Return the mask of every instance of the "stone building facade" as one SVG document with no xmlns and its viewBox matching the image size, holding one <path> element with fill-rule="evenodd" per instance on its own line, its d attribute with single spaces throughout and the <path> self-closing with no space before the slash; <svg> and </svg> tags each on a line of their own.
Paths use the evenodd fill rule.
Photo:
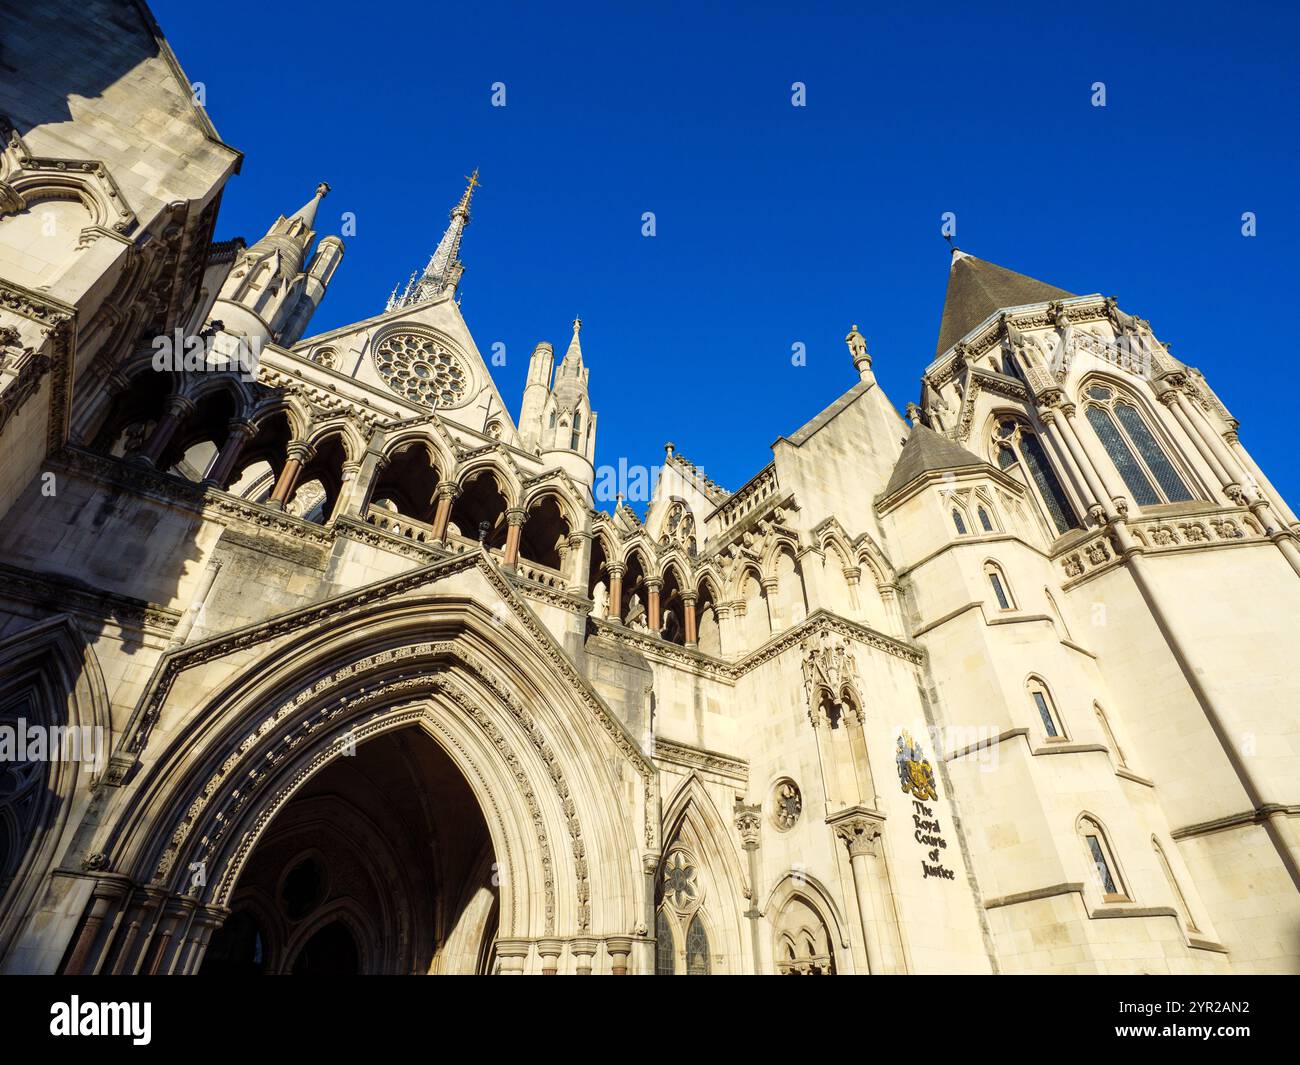
<svg viewBox="0 0 1300 1065">
<path fill-rule="evenodd" d="M 848 332 L 847 389 L 809 423 L 775 441 L 770 462 L 730 492 L 669 446 L 645 516 L 598 501 L 597 426 L 578 321 L 563 349 L 537 344 L 522 398 L 500 395 L 456 301 L 475 181 L 464 192 L 427 267 L 370 319 L 311 335 L 311 320 L 345 254 L 342 240 L 316 233 L 325 186 L 253 242 L 212 240 L 221 193 L 241 157 L 219 139 L 146 7 L 132 2 L 54 0 L 9 10 L 0 122 L 0 971 L 56 973 L 1225 973 L 1299 970 L 1300 522 L 1254 462 L 1210 384 L 1113 299 L 1070 293 L 955 250 L 936 352 L 905 421 L 877 383 L 863 334 Z"/>
</svg>

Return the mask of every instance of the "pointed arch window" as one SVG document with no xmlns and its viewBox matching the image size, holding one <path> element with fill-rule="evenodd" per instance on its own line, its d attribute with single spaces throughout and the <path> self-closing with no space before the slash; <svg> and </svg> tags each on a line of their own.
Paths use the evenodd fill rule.
<svg viewBox="0 0 1300 1065">
<path fill-rule="evenodd" d="M 1200 933 L 1185 896 L 1168 860 L 1164 850 L 1157 838 L 1153 834 L 1152 844 L 1159 863 L 1166 877 L 1187 931 L 1191 933 Z"/>
<path fill-rule="evenodd" d="M 1029 696 L 1041 720 L 1047 740 L 1062 740 L 1066 738 L 1064 729 L 1050 692 L 1040 677 L 1031 677 L 1027 685 Z"/>
<path fill-rule="evenodd" d="M 1010 590 L 1000 566 L 994 562 L 985 562 L 984 570 L 992 590 L 999 609 L 1005 611 L 1014 609 L 1014 604 L 1010 594 Z"/>
<path fill-rule="evenodd" d="M 994 532 L 995 530 L 987 509 L 982 505 L 977 507 L 977 512 L 981 527 L 986 532 Z"/>
<path fill-rule="evenodd" d="M 571 450 L 579 451 L 580 434 L 582 422 L 582 416 L 580 411 L 575 411 L 573 419 L 571 439 Z"/>
<path fill-rule="evenodd" d="M 1095 383 L 1086 389 L 1087 406 L 1084 414 L 1139 507 L 1187 501 L 1195 498 L 1152 432 L 1135 404 L 1114 389 Z"/>
<path fill-rule="evenodd" d="M 698 912 L 691 920 L 686 933 L 686 975 L 709 975 L 711 970 L 708 937 Z"/>
<path fill-rule="evenodd" d="M 1122 902 L 1131 901 L 1126 889 L 1106 833 L 1100 822 L 1089 816 L 1082 816 L 1078 823 L 1078 830 L 1085 847 L 1088 860 L 1094 874 L 1094 882 L 1105 902 Z"/>
<path fill-rule="evenodd" d="M 1066 640 L 1071 640 L 1072 638 L 1068 625 L 1055 600 L 1051 592 L 1048 588 L 1044 587 L 1044 595 L 1052 615 L 1059 629 L 1059 635 Z"/>
<path fill-rule="evenodd" d="M 1126 757 L 1114 734 L 1107 715 L 1099 703 L 1094 703 L 1094 709 L 1106 740 L 1114 754 L 1118 768 L 1127 768 Z"/>
<path fill-rule="evenodd" d="M 656 923 L 655 975 L 674 975 L 676 971 L 676 948 L 672 924 L 663 908 L 657 911 Z"/>
<path fill-rule="evenodd" d="M 1033 486 L 1058 535 L 1081 526 L 1075 511 L 1038 438 L 1028 426 L 1012 417 L 999 420 L 994 431 L 993 445 L 999 467 L 1004 470 L 1020 469 L 1022 479 Z"/>
<path fill-rule="evenodd" d="M 960 511 L 957 507 L 953 507 L 951 513 L 953 523 L 959 536 L 967 534 L 967 528 L 962 515 Z"/>
</svg>

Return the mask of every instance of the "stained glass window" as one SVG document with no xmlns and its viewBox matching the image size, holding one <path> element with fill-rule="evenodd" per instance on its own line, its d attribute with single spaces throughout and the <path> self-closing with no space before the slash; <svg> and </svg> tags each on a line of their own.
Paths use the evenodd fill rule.
<svg viewBox="0 0 1300 1065">
<path fill-rule="evenodd" d="M 1064 533 L 1079 526 L 1073 509 L 1036 436 L 1022 430 L 1020 442 L 1022 456 L 1050 514 L 1058 533 Z"/>
<path fill-rule="evenodd" d="M 670 920 L 661 908 L 657 913 L 656 921 L 655 975 L 675 975 L 675 945 Z"/>
<path fill-rule="evenodd" d="M 1112 388 L 1092 384 L 1084 393 L 1092 402 L 1087 406 L 1086 417 L 1138 505 L 1151 506 L 1166 502 L 1188 501 L 1194 498 L 1187 485 L 1133 402 L 1116 394 Z"/>
<path fill-rule="evenodd" d="M 1155 505 L 1162 502 L 1132 452 L 1127 442 L 1119 432 L 1108 411 L 1091 405 L 1087 410 L 1086 416 L 1138 505 L 1143 506 Z"/>
<path fill-rule="evenodd" d="M 688 927 L 686 937 L 686 971 L 688 975 L 710 975 L 709 945 L 702 921 L 697 913 L 692 919 Z"/>
<path fill-rule="evenodd" d="M 993 532 L 994 530 L 991 520 L 988 513 L 983 506 L 978 508 L 978 516 L 983 530 L 987 532 Z"/>
<path fill-rule="evenodd" d="M 1162 491 L 1170 502 L 1188 501 L 1193 498 L 1183 481 L 1143 420 L 1136 407 L 1123 401 L 1115 403 L 1114 410 L 1121 424 L 1135 445 L 1139 454 L 1153 474 Z"/>
<path fill-rule="evenodd" d="M 965 534 L 967 530 L 960 512 L 955 507 L 952 511 L 952 518 L 958 534 Z"/>
</svg>

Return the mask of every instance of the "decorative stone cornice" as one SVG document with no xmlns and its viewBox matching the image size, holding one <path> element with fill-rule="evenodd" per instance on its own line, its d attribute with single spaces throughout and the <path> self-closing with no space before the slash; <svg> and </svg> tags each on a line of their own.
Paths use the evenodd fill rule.
<svg viewBox="0 0 1300 1065">
<path fill-rule="evenodd" d="M 54 612 L 72 613 L 83 619 L 101 625 L 108 621 L 115 625 L 133 628 L 165 638 L 175 627 L 181 616 L 180 612 L 157 604 L 85 586 L 61 575 L 49 573 L 35 573 L 0 562 L 0 577 L 7 592 L 16 598 Z"/>
<path fill-rule="evenodd" d="M 678 743 L 656 736 L 654 750 L 655 759 L 694 770 L 698 770 L 729 778 L 742 784 L 748 783 L 749 769 L 747 761 L 708 750 Z"/>
</svg>

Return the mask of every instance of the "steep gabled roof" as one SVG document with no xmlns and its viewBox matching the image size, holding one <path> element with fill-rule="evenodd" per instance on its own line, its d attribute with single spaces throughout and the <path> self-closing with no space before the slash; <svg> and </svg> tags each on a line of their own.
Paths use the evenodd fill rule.
<svg viewBox="0 0 1300 1065">
<path fill-rule="evenodd" d="M 984 461 L 971 452 L 931 429 L 919 423 L 913 426 L 883 494 L 887 497 L 900 490 L 927 472 L 953 470 L 985 465 Z"/>
<path fill-rule="evenodd" d="M 1070 298 L 1072 293 L 954 249 L 936 352 L 939 356 L 992 314 L 1003 308 Z"/>
</svg>

